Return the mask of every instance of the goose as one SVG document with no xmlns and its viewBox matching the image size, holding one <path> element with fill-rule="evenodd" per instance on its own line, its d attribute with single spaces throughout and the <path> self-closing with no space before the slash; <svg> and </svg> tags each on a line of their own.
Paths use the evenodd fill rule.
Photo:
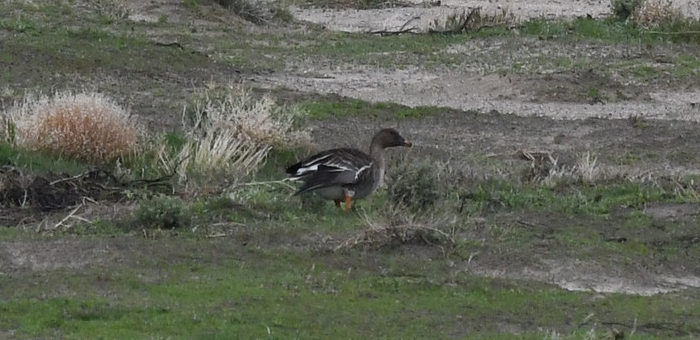
<svg viewBox="0 0 700 340">
<path fill-rule="evenodd" d="M 296 195 L 314 191 L 322 197 L 334 201 L 337 208 L 344 201 L 346 212 L 350 210 L 353 199 L 361 199 L 373 193 L 382 182 L 385 170 L 384 148 L 402 146 L 411 147 L 412 143 L 408 141 L 392 128 L 384 128 L 377 132 L 372 139 L 369 148 L 369 154 L 354 148 L 337 148 L 320 152 L 288 167 L 286 171 L 291 179 L 304 181 L 302 185 L 295 194 Z"/>
</svg>

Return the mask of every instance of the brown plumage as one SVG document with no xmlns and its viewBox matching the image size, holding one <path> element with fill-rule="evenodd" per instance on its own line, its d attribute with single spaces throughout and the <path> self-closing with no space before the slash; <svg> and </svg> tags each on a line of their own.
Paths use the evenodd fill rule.
<svg viewBox="0 0 700 340">
<path fill-rule="evenodd" d="M 338 207 L 341 201 L 345 201 L 345 210 L 349 211 L 352 200 L 366 197 L 376 189 L 382 181 L 385 167 L 384 154 L 384 149 L 388 147 L 403 146 L 409 146 L 413 145 L 405 139 L 395 129 L 387 128 L 381 130 L 375 134 L 370 145 L 369 154 L 356 149 L 348 148 L 342 148 L 326 150 L 288 167 L 286 171 L 291 178 L 299 179 L 304 182 L 296 194 L 314 191 L 324 198 L 334 200 Z"/>
</svg>

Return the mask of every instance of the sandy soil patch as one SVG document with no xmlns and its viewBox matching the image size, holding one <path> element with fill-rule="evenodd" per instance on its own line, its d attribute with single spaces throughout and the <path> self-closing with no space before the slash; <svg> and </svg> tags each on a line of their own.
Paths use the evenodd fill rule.
<svg viewBox="0 0 700 340">
<path fill-rule="evenodd" d="M 540 81 L 538 85 L 526 79 L 510 76 L 502 76 L 495 74 L 482 75 L 469 72 L 431 72 L 414 67 L 397 70 L 381 70 L 358 67 L 350 67 L 346 69 L 337 69 L 316 70 L 315 75 L 280 73 L 260 78 L 255 85 L 271 88 L 281 86 L 304 92 L 328 94 L 332 93 L 373 102 L 392 102 L 410 106 L 437 106 L 465 110 L 476 110 L 484 112 L 494 110 L 504 113 L 522 116 L 544 116 L 559 119 L 583 119 L 592 117 L 609 118 L 625 118 L 636 116 L 657 119 L 674 119 L 692 121 L 700 121 L 700 89 L 666 91 L 660 89 L 648 92 L 645 101 L 623 101 L 611 103 L 583 103 L 550 101 L 544 102 L 537 97 L 536 91 L 543 86 L 547 86 L 547 81 Z"/>
<path fill-rule="evenodd" d="M 416 7 L 406 7 L 364 10 L 348 9 L 338 10 L 293 8 L 292 13 L 297 19 L 321 25 L 330 30 L 348 32 L 366 32 L 412 28 L 420 32 L 427 31 L 435 20 L 443 22 L 448 15 L 479 7 L 483 13 L 492 13 L 499 12 L 505 9 L 513 13 L 521 19 L 540 18 L 553 18 L 557 17 L 572 18 L 589 15 L 595 18 L 608 16 L 610 12 L 609 1 L 605 0 L 516 0 L 512 1 L 484 0 L 442 0 L 440 6 L 425 5 L 426 1 L 413 1 Z M 672 0 L 673 5 L 680 9 L 686 16 L 700 18 L 700 0 Z"/>
<path fill-rule="evenodd" d="M 700 288 L 700 277 L 693 275 L 658 274 L 640 270 L 634 272 L 612 271 L 596 263 L 582 261 L 574 259 L 566 260 L 542 260 L 540 266 L 526 266 L 522 268 L 496 268 L 492 265 L 486 266 L 480 266 L 476 262 L 472 265 L 467 265 L 465 270 L 472 273 L 488 277 L 499 278 L 507 277 L 512 279 L 531 280 L 552 284 L 571 291 L 592 291 L 600 293 L 622 293 L 648 296 L 676 291 L 689 288 Z"/>
</svg>

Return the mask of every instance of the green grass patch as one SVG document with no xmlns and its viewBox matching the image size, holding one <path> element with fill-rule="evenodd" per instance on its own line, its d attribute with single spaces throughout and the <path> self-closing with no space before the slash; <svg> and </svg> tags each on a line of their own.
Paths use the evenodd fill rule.
<svg viewBox="0 0 700 340">
<path fill-rule="evenodd" d="M 66 173 L 64 174 L 75 175 L 86 171 L 89 165 L 77 161 L 45 152 L 24 150 L 19 149 L 7 143 L 2 143 L 0 146 L 0 164 L 13 166 L 29 170 L 31 172 L 43 174 L 51 172 L 57 174 Z"/>
<path fill-rule="evenodd" d="M 23 33 L 34 34 L 38 33 L 39 25 L 31 19 L 21 15 L 13 17 L 7 17 L 0 20 L 0 28 L 13 32 L 18 33 Z"/>
<path fill-rule="evenodd" d="M 397 119 L 408 118 L 418 118 L 435 115 L 449 109 L 422 106 L 418 107 L 409 107 L 398 104 L 384 102 L 372 103 L 360 100 L 347 98 L 340 98 L 336 100 L 317 100 L 301 103 L 300 105 L 304 110 L 308 112 L 309 117 L 313 119 L 320 119 L 350 117 L 392 117 Z"/>
<path fill-rule="evenodd" d="M 51 74 L 73 74 L 89 76 L 112 72 L 141 74 L 152 76 L 169 72 L 183 72 L 208 63 L 208 58 L 203 55 L 195 54 L 176 48 L 156 45 L 142 34 L 140 28 L 151 24 L 140 23 L 128 24 L 124 22 L 109 24 L 97 13 L 82 13 L 69 5 L 49 4 L 33 6 L 20 10 L 14 2 L 9 4 L 0 4 L 0 13 L 22 13 L 0 19 L 0 27 L 16 33 L 4 38 L 3 47 L 0 51 L 0 67 L 8 71 L 0 73 L 0 80 L 12 84 L 32 83 L 31 87 L 46 90 L 50 84 L 46 84 L 46 69 L 51 69 Z M 31 63 L 17 63 L 16 60 L 31 60 Z M 65 81 L 76 81 L 79 79 L 71 79 Z"/>
<path fill-rule="evenodd" d="M 606 184 L 575 186 L 548 187 L 536 184 L 528 184 L 516 185 L 502 181 L 488 181 L 476 184 L 476 188 L 470 190 L 468 204 L 465 209 L 472 213 L 498 209 L 511 209 L 554 212 L 578 214 L 603 215 L 608 214 L 616 209 L 623 208 L 641 209 L 646 202 L 675 202 L 696 201 L 693 197 L 672 193 L 651 184 L 618 182 Z"/>
<path fill-rule="evenodd" d="M 119 267 L 108 271 L 99 269 L 76 272 L 61 270 L 48 273 L 44 277 L 50 284 L 14 289 L 18 282 L 0 278 L 4 286 L 0 307 L 3 316 L 0 327 L 16 331 L 18 335 L 27 337 L 114 338 L 170 337 L 177 338 L 402 338 L 449 338 L 455 335 L 488 338 L 516 338 L 514 334 L 503 330 L 504 323 L 519 330 L 517 338 L 540 338 L 547 329 L 581 338 L 593 327 L 578 329 L 568 323 L 579 324 L 591 313 L 594 321 L 647 324 L 685 321 L 680 330 L 686 334 L 696 328 L 700 311 L 692 299 L 672 296 L 649 297 L 574 293 L 543 285 L 478 278 L 464 274 L 450 276 L 426 274 L 425 269 L 443 265 L 436 262 L 413 261 L 413 265 L 422 270 L 414 273 L 390 270 L 382 275 L 371 263 L 376 260 L 385 268 L 391 268 L 396 257 L 381 255 L 375 260 L 360 260 L 354 270 L 334 264 L 344 261 L 343 255 L 312 256 L 280 251 L 273 253 L 245 252 L 245 260 L 229 260 L 213 264 L 182 256 L 179 263 L 161 267 L 155 281 L 145 274 L 148 267 L 142 263 L 131 268 Z M 118 298 L 104 298 L 102 292 L 106 289 Z M 640 328 L 636 331 L 644 335 L 649 329 Z M 38 298 L 37 290 L 42 290 L 44 298 Z M 659 335 L 672 334 L 654 330 Z"/>
<path fill-rule="evenodd" d="M 637 78 L 644 80 L 649 80 L 657 77 L 660 73 L 660 71 L 653 67 L 648 65 L 636 65 L 630 70 L 631 74 Z"/>
<path fill-rule="evenodd" d="M 674 68 L 672 68 L 671 72 L 674 76 L 681 77 L 696 77 L 700 76 L 700 56 L 696 55 L 685 54 L 679 56 L 674 59 Z"/>
</svg>

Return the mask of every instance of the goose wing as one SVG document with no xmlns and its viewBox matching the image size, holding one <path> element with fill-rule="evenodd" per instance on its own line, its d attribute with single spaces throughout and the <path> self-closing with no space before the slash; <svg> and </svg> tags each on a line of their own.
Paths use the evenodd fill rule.
<svg viewBox="0 0 700 340">
<path fill-rule="evenodd" d="M 329 186 L 344 185 L 356 183 L 361 178 L 369 171 L 373 163 L 372 158 L 363 152 L 353 149 L 342 148 L 330 150 L 319 153 L 291 166 L 287 169 L 287 173 L 293 178 L 298 178 L 304 180 L 304 183 L 297 193 L 298 194 Z"/>
</svg>

